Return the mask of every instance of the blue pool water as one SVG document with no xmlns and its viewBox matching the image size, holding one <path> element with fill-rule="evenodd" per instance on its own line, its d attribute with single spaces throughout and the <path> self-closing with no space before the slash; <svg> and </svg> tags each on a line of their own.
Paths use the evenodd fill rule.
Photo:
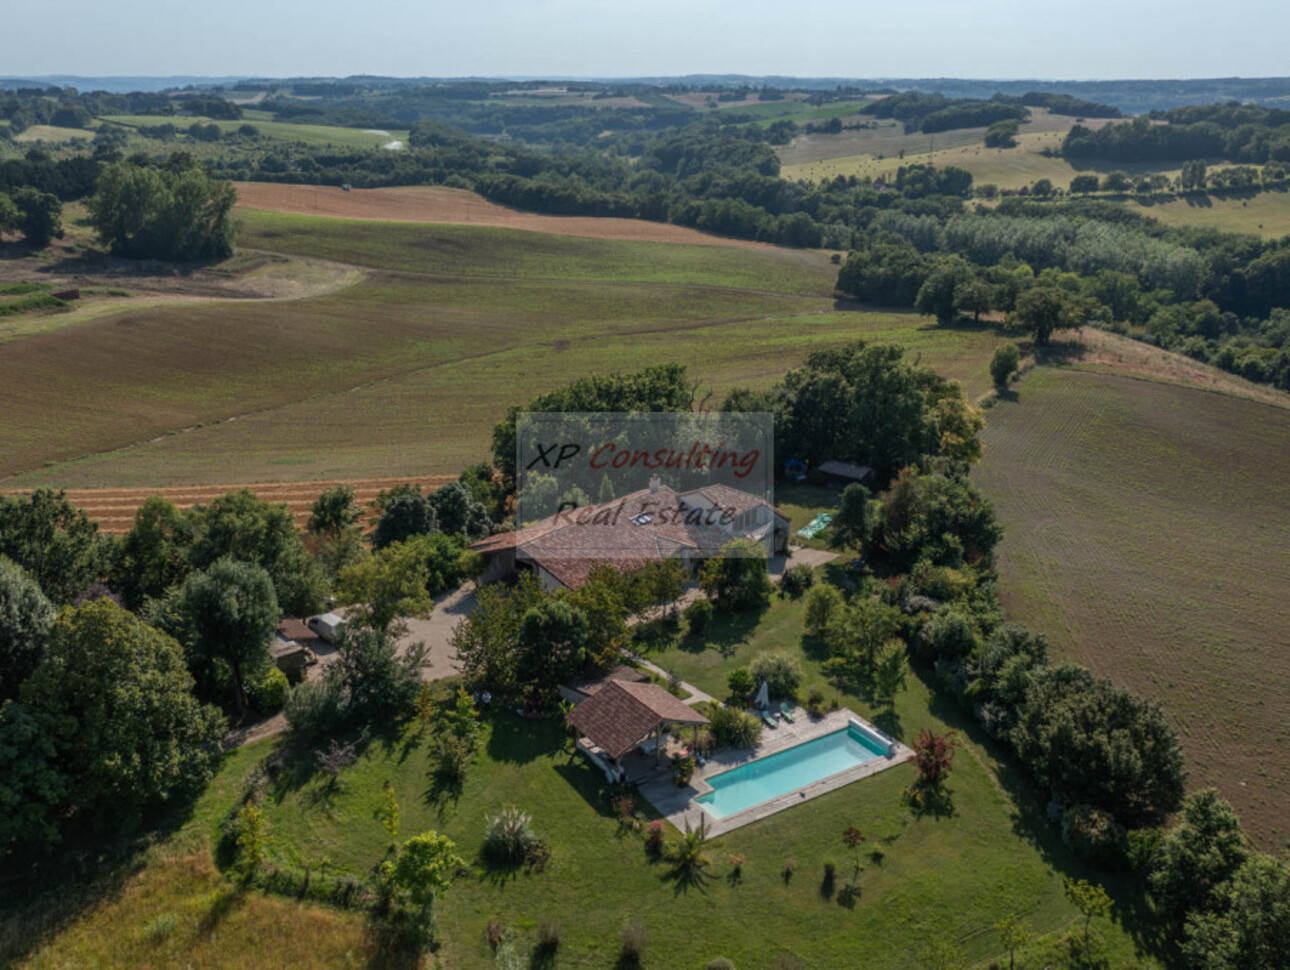
<svg viewBox="0 0 1290 970">
<path fill-rule="evenodd" d="M 698 797 L 694 800 L 716 819 L 722 819 L 827 777 L 885 755 L 885 750 L 853 728 L 849 727 L 704 779 L 714 790 Z"/>
</svg>

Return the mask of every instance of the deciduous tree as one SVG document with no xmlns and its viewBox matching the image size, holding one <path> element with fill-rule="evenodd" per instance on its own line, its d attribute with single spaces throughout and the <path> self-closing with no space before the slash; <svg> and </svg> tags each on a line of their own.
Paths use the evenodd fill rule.
<svg viewBox="0 0 1290 970">
<path fill-rule="evenodd" d="M 231 674 L 238 711 L 245 711 L 247 703 L 245 685 L 247 678 L 266 668 L 270 662 L 269 642 L 281 618 L 281 612 L 271 579 L 264 568 L 251 564 L 223 558 L 206 570 L 192 574 L 186 581 L 182 593 L 183 610 L 188 620 L 193 637 L 192 648 L 196 656 L 208 661 L 217 660 L 227 664 Z"/>
</svg>

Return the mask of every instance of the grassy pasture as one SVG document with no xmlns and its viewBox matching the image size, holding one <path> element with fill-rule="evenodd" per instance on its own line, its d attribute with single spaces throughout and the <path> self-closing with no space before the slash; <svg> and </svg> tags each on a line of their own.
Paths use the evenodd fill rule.
<svg viewBox="0 0 1290 970">
<path fill-rule="evenodd" d="M 86 129 L 60 127 L 48 125 L 33 125 L 13 137 L 13 142 L 23 144 L 36 142 L 59 143 L 66 143 L 78 139 L 83 139 L 87 142 L 94 137 L 94 132 Z"/>
<path fill-rule="evenodd" d="M 939 329 L 913 314 L 864 312 L 839 306 L 830 295 L 835 269 L 821 254 L 767 248 L 752 250 L 603 241 L 467 227 L 363 223 L 250 213 L 243 229 L 243 243 L 292 255 L 344 259 L 370 269 L 364 283 L 313 300 L 157 306 L 119 313 L 12 343 L 0 363 L 0 467 L 10 487 L 47 483 L 73 486 L 190 484 L 449 473 L 486 456 L 491 427 L 509 406 L 580 375 L 678 360 L 718 393 L 735 385 L 766 386 L 811 350 L 862 337 L 900 342 L 977 393 L 988 387 L 987 360 L 1001 338 L 988 328 Z"/>
<path fill-rule="evenodd" d="M 1007 534 L 1000 548 L 1001 592 L 1010 617 L 1047 633 L 1059 652 L 1124 685 L 1161 700 L 1179 731 L 1188 756 L 1191 788 L 1214 784 L 1237 806 L 1246 829 L 1269 849 L 1290 835 L 1286 806 L 1290 790 L 1290 676 L 1285 660 L 1290 584 L 1290 412 L 1216 393 L 1086 371 L 1039 368 L 1020 383 L 1017 401 L 1000 401 L 989 413 L 983 462 L 973 474 L 996 508 Z"/>
<path fill-rule="evenodd" d="M 1059 149 L 1065 133 L 1058 131 L 1020 134 L 1017 147 L 1006 149 L 986 148 L 980 140 L 984 130 L 980 128 L 971 142 L 951 147 L 943 143 L 938 134 L 935 153 L 928 153 L 928 135 L 917 136 L 921 141 L 917 154 L 910 152 L 902 159 L 890 156 L 880 159 L 869 153 L 786 166 L 781 173 L 786 178 L 814 181 L 839 175 L 863 177 L 892 176 L 901 165 L 931 162 L 939 166 L 956 166 L 972 173 L 975 185 L 994 184 L 1001 189 L 1016 189 L 1030 185 L 1040 178 L 1049 178 L 1056 187 L 1066 188 L 1074 176 L 1083 172 L 1101 174 L 1113 170 L 1122 170 L 1135 174 L 1160 172 L 1175 176 L 1180 169 L 1175 163 L 1118 163 L 1090 162 L 1077 168 L 1065 159 L 1041 154 L 1044 149 Z"/>
<path fill-rule="evenodd" d="M 186 856 L 167 857 L 145 868 L 128 880 L 119 893 L 105 898 L 69 926 L 67 930 L 20 965 L 31 970 L 58 970 L 69 967 L 200 967 L 209 970 L 271 970 L 328 966 L 389 966 L 359 916 L 337 910 L 239 890 L 216 867 L 205 849 Z"/>
<path fill-rule="evenodd" d="M 1135 211 L 1148 215 L 1169 226 L 1193 226 L 1229 232 L 1254 234 L 1267 238 L 1278 238 L 1290 234 L 1290 191 L 1276 190 L 1246 196 L 1230 195 L 1208 195 L 1196 198 L 1180 198 L 1163 202 L 1130 200 L 1125 203 Z"/>
<path fill-rule="evenodd" d="M 178 116 L 121 115 L 105 116 L 103 120 L 131 127 L 150 126 L 170 123 L 181 129 L 196 123 L 217 125 L 223 133 L 235 131 L 244 124 L 253 124 L 259 131 L 262 140 L 297 142 L 316 146 L 329 144 L 351 148 L 379 148 L 395 140 L 406 143 L 408 130 L 391 130 L 386 134 L 376 134 L 362 129 L 336 126 L 300 124 L 263 120 L 249 117 L 238 120 L 216 120 L 204 117 Z"/>
</svg>

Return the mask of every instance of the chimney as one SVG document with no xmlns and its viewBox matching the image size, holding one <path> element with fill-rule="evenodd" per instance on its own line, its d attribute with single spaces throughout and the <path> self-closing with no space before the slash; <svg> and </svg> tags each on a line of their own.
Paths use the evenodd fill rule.
<svg viewBox="0 0 1290 970">
<path fill-rule="evenodd" d="M 652 475 L 649 481 L 649 489 L 651 493 L 656 493 L 661 485 L 661 478 L 657 475 Z"/>
</svg>

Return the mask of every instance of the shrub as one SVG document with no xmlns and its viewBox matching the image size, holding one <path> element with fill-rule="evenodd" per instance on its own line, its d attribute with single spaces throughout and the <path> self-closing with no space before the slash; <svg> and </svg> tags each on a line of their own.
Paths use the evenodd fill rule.
<svg viewBox="0 0 1290 970">
<path fill-rule="evenodd" d="M 996 349 L 990 362 L 990 372 L 995 385 L 1000 390 L 1006 390 L 1011 377 L 1018 369 L 1020 361 L 1020 354 L 1016 345 L 1012 343 L 1006 343 Z"/>
<path fill-rule="evenodd" d="M 919 783 L 935 790 L 941 786 L 950 772 L 955 751 L 958 745 L 953 731 L 941 736 L 929 730 L 923 729 L 914 745 L 915 759 L 919 774 Z"/>
<path fill-rule="evenodd" d="M 805 599 L 805 631 L 808 636 L 819 638 L 824 636 L 833 618 L 842 610 L 844 603 L 842 593 L 835 587 L 828 584 L 820 584 L 807 591 Z"/>
<path fill-rule="evenodd" d="M 348 716 L 348 704 L 347 695 L 339 678 L 326 676 L 316 680 L 303 682 L 289 691 L 284 702 L 284 714 L 293 732 L 305 736 L 323 736 L 331 733 L 341 726 Z"/>
<path fill-rule="evenodd" d="M 524 861 L 527 847 L 536 837 L 529 825 L 532 817 L 515 806 L 508 806 L 496 815 L 487 818 L 487 827 L 483 847 L 484 859 L 495 865 L 517 865 Z"/>
<path fill-rule="evenodd" d="M 740 667 L 731 671 L 727 679 L 727 683 L 731 696 L 743 701 L 747 700 L 752 694 L 756 686 L 752 676 L 748 669 L 744 667 Z"/>
<path fill-rule="evenodd" d="M 280 710 L 283 706 L 290 687 L 286 675 L 275 666 L 271 666 L 261 677 L 247 682 L 246 688 L 249 702 L 257 710 L 263 713 L 271 713 Z"/>
<path fill-rule="evenodd" d="M 646 830 L 645 845 L 648 852 L 654 856 L 662 855 L 665 835 L 665 825 L 662 820 L 657 819 L 650 822 Z"/>
<path fill-rule="evenodd" d="M 683 615 L 686 622 L 689 635 L 697 637 L 703 634 L 714 612 L 714 607 L 709 600 L 700 598 L 694 601 L 684 608 Z"/>
<path fill-rule="evenodd" d="M 705 970 L 736 970 L 735 964 L 729 959 L 725 957 L 718 957 L 709 961 L 705 966 Z"/>
<path fill-rule="evenodd" d="M 782 575 L 780 583 L 781 591 L 790 596 L 795 597 L 800 596 L 813 586 L 814 580 L 814 572 L 811 567 L 805 564 L 798 564 L 788 568 Z"/>
<path fill-rule="evenodd" d="M 619 965 L 624 966 L 638 966 L 642 961 L 648 940 L 647 932 L 643 924 L 637 920 L 631 920 L 625 924 L 620 932 L 620 944 Z"/>
<path fill-rule="evenodd" d="M 694 757 L 681 757 L 677 756 L 672 758 L 672 774 L 673 780 L 677 787 L 685 787 L 692 778 L 696 765 Z"/>
<path fill-rule="evenodd" d="M 463 780 L 475 754 L 474 744 L 470 740 L 444 734 L 436 739 L 431 755 L 433 776 L 441 784 L 458 784 Z"/>
<path fill-rule="evenodd" d="M 819 718 L 823 716 L 825 712 L 825 698 L 823 692 L 817 688 L 813 688 L 810 692 L 805 703 L 805 708 L 809 716 L 813 718 Z"/>
<path fill-rule="evenodd" d="M 710 714 L 710 728 L 713 738 L 718 744 L 735 748 L 746 748 L 755 746 L 760 739 L 763 725 L 759 718 L 735 708 L 717 707 Z"/>
<path fill-rule="evenodd" d="M 802 673 L 799 661 L 794 657 L 785 653 L 775 652 L 761 655 L 754 659 L 750 667 L 750 672 L 757 683 L 764 681 L 768 684 L 769 692 L 772 697 L 789 699 L 795 696 L 796 690 L 802 679 Z"/>
<path fill-rule="evenodd" d="M 673 696 L 680 697 L 682 692 L 682 679 L 679 673 L 675 669 L 667 671 L 667 677 L 666 688 Z"/>
<path fill-rule="evenodd" d="M 523 862 L 526 869 L 531 872 L 543 872 L 551 857 L 551 850 L 548 842 L 540 837 L 534 837 L 526 844 L 523 855 Z"/>
<path fill-rule="evenodd" d="M 1080 858 L 1094 867 L 1105 870 L 1115 870 L 1123 868 L 1126 864 L 1128 852 L 1127 834 L 1123 826 L 1117 824 L 1111 813 L 1086 805 L 1074 805 L 1065 810 L 1062 817 L 1061 830 L 1063 842 Z"/>
</svg>

